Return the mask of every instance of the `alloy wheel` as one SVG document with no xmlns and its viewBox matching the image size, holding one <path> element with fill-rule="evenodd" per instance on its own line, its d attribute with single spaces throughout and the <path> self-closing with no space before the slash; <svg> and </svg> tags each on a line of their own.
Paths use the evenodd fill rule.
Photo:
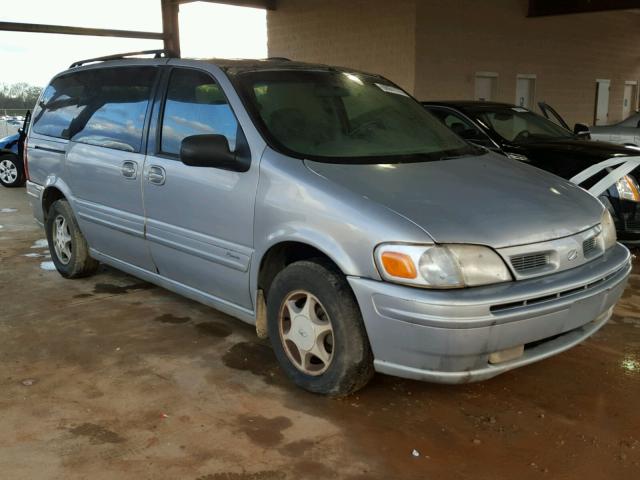
<svg viewBox="0 0 640 480">
<path fill-rule="evenodd" d="M 10 160 L 6 159 L 0 161 L 0 178 L 4 183 L 8 184 L 12 184 L 17 180 L 18 176 L 18 170 L 16 164 Z"/>
<path fill-rule="evenodd" d="M 278 319 L 280 338 L 287 356 L 298 370 L 306 374 L 315 376 L 320 375 L 328 369 L 333 359 L 334 345 L 334 336 L 331 321 L 325 309 L 317 297 L 306 291 L 300 290 L 291 293 L 286 297 L 281 307 Z"/>
<path fill-rule="evenodd" d="M 72 241 L 69 226 L 67 220 L 62 215 L 58 215 L 55 219 L 53 225 L 52 238 L 55 252 L 58 259 L 62 264 L 66 265 L 70 262 L 72 254 Z"/>
</svg>

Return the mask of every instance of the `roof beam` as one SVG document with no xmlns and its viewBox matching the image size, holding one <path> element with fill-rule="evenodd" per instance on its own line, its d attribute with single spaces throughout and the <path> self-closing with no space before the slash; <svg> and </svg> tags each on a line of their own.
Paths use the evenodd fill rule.
<svg viewBox="0 0 640 480">
<path fill-rule="evenodd" d="M 9 31 L 39 33 L 61 34 L 74 35 L 98 36 L 162 40 L 164 37 L 163 33 L 127 30 L 106 29 L 77 27 L 57 25 L 39 24 L 12 22 L 0 22 L 0 31 Z"/>
<path fill-rule="evenodd" d="M 213 3 L 226 4 L 230 5 L 247 7 L 260 8 L 270 10 L 276 10 L 277 4 L 277 0 L 175 0 L 179 3 L 191 3 L 197 1 L 201 1 L 209 3 Z"/>
<path fill-rule="evenodd" d="M 640 8 L 640 0 L 564 0 L 560 1 L 556 0 L 529 0 L 529 4 L 528 17 L 552 16 L 557 15 L 582 13 L 604 11 L 634 9 Z"/>
</svg>

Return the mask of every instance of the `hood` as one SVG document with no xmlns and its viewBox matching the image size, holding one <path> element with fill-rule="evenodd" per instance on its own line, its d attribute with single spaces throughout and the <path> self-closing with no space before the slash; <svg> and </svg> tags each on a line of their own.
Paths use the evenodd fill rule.
<svg viewBox="0 0 640 480">
<path fill-rule="evenodd" d="M 19 140 L 19 134 L 15 133 L 17 134 L 7 136 L 2 138 L 0 138 L 0 148 L 6 148 L 6 146 L 11 144 Z"/>
<path fill-rule="evenodd" d="M 551 174 L 492 153 L 483 155 L 428 162 L 385 165 L 340 164 L 305 161 L 307 167 L 318 174 L 409 219 L 427 232 L 438 243 L 465 243 L 487 245 L 496 248 L 539 242 L 572 235 L 591 227 L 600 221 L 603 208 L 599 202 L 581 189 Z"/>
<path fill-rule="evenodd" d="M 616 156 L 630 156 L 638 154 L 638 150 L 633 148 L 607 142 L 575 139 L 561 139 L 563 140 L 539 141 L 528 143 L 522 143 L 517 145 L 520 149 L 531 152 L 550 153 L 566 156 L 570 156 L 574 157 L 579 156 L 587 160 L 591 159 L 596 160 L 604 160 Z"/>
</svg>

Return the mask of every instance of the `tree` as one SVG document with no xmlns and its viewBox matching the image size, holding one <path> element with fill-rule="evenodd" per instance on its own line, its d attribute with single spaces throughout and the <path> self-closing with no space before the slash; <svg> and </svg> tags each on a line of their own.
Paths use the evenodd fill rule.
<svg viewBox="0 0 640 480">
<path fill-rule="evenodd" d="M 21 111 L 33 108 L 42 90 L 41 87 L 34 86 L 24 82 L 20 82 L 12 85 L 0 84 L 0 111 L 10 114 L 23 113 Z"/>
</svg>

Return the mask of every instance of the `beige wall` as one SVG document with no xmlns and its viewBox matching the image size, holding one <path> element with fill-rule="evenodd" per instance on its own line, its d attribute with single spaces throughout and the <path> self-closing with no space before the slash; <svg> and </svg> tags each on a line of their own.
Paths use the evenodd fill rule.
<svg viewBox="0 0 640 480">
<path fill-rule="evenodd" d="M 596 79 L 611 79 L 609 122 L 621 120 L 624 81 L 640 79 L 640 15 L 625 11 L 533 18 L 526 18 L 528 0 L 494 0 L 479 2 L 475 0 L 426 0 L 418 2 L 417 19 L 415 95 L 421 99 L 474 98 L 475 71 L 498 72 L 497 100 L 515 103 L 517 74 L 536 74 L 536 101 L 545 100 L 559 111 L 571 125 L 576 122 L 593 124 Z"/>
<path fill-rule="evenodd" d="M 278 0 L 278 10 L 268 13 L 268 47 L 270 56 L 283 56 L 302 61 L 315 62 L 352 67 L 356 69 L 379 73 L 391 79 L 410 91 L 414 90 L 415 70 L 415 0 Z"/>
<path fill-rule="evenodd" d="M 609 122 L 615 122 L 621 118 L 624 81 L 640 79 L 640 15 L 625 11 L 533 18 L 526 18 L 528 0 L 278 0 L 278 10 L 268 13 L 269 54 L 305 61 L 342 65 L 383 74 L 413 93 L 420 99 L 473 99 L 475 73 L 479 71 L 497 72 L 498 79 L 496 100 L 515 103 L 516 74 L 536 74 L 536 101 L 545 100 L 556 108 L 569 123 L 581 122 L 593 124 L 596 79 L 611 79 Z"/>
</svg>

